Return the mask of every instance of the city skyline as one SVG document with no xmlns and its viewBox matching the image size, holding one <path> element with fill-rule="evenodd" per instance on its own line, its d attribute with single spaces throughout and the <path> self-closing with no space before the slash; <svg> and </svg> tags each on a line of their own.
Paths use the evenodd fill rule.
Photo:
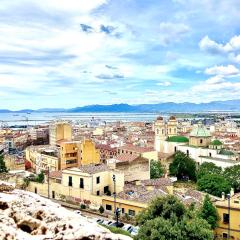
<svg viewBox="0 0 240 240">
<path fill-rule="evenodd" d="M 67 108 L 95 104 L 103 104 L 124 103 L 133 104 L 171 102 L 207 102 L 219 100 L 239 99 L 240 89 L 240 30 L 238 25 L 240 6 L 236 0 L 223 1 L 207 0 L 199 2 L 192 0 L 151 1 L 135 0 L 120 1 L 108 0 L 77 1 L 69 0 L 54 0 L 48 1 L 24 0 L 16 0 L 12 1 L 2 0 L 0 7 L 0 88 L 1 109 L 7 108 L 14 110 L 28 108 L 36 109 L 50 107 L 58 107 Z"/>
</svg>

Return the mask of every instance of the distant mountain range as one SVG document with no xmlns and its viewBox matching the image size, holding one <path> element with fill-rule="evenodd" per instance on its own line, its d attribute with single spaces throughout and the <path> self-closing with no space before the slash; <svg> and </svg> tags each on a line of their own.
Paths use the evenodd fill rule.
<svg viewBox="0 0 240 240">
<path fill-rule="evenodd" d="M 214 101 L 207 103 L 198 103 L 200 104 L 186 102 L 184 103 L 178 103 L 170 102 L 154 104 L 143 104 L 135 105 L 123 104 L 101 105 L 92 105 L 74 108 L 70 109 L 58 108 L 44 108 L 36 110 L 29 109 L 25 109 L 17 111 L 13 111 L 5 109 L 0 109 L 0 113 L 9 113 L 13 112 L 18 113 L 46 112 L 61 112 L 72 113 L 95 112 L 136 112 L 190 112 L 188 113 L 195 112 L 218 111 L 240 111 L 240 100 L 228 100 L 226 101 Z"/>
</svg>

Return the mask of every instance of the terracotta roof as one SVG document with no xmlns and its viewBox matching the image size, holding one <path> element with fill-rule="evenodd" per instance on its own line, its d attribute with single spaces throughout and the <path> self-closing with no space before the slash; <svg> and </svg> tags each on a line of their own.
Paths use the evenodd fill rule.
<svg viewBox="0 0 240 240">
<path fill-rule="evenodd" d="M 142 180 L 141 183 L 146 186 L 172 186 L 173 184 L 170 178 L 159 178 L 157 179 L 152 179 L 146 180 Z"/>
<path fill-rule="evenodd" d="M 98 149 L 102 149 L 110 151 L 116 151 L 116 148 L 112 148 L 110 145 L 104 144 L 97 144 L 96 147 Z"/>
<path fill-rule="evenodd" d="M 128 144 L 130 145 L 124 145 L 126 146 L 119 147 L 119 149 L 133 151 L 133 152 L 142 153 L 147 152 L 154 151 L 154 148 L 148 147 L 141 147 L 132 145 Z"/>
<path fill-rule="evenodd" d="M 167 195 L 167 192 L 166 192 L 161 189 L 154 189 L 150 191 L 145 188 L 147 187 L 142 186 L 138 186 L 130 184 L 126 184 L 124 187 L 124 191 L 121 192 L 117 194 L 117 197 L 122 199 L 136 201 L 140 202 L 147 203 L 151 201 L 158 196 L 163 196 Z"/>
<path fill-rule="evenodd" d="M 116 159 L 122 162 L 128 161 L 126 162 L 133 161 L 139 157 L 138 155 L 130 154 L 121 154 L 117 156 Z"/>
<path fill-rule="evenodd" d="M 108 171 L 109 169 L 106 164 L 91 164 L 89 165 L 85 165 L 78 168 L 81 172 L 87 173 L 90 174 L 94 174 L 100 172 Z"/>
<path fill-rule="evenodd" d="M 53 171 L 49 173 L 49 177 L 52 178 L 61 179 L 62 177 L 62 171 Z"/>
</svg>

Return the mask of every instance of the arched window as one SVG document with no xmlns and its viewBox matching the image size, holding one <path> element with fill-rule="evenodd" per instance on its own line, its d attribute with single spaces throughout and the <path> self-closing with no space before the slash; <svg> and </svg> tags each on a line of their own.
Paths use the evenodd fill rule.
<svg viewBox="0 0 240 240">
<path fill-rule="evenodd" d="M 200 144 L 204 143 L 203 142 L 202 138 L 201 140 L 200 138 Z"/>
<path fill-rule="evenodd" d="M 176 153 L 177 151 L 177 147 L 175 145 L 174 150 Z"/>
<path fill-rule="evenodd" d="M 189 151 L 188 149 L 186 153 L 187 155 L 188 157 L 189 155 Z"/>
</svg>

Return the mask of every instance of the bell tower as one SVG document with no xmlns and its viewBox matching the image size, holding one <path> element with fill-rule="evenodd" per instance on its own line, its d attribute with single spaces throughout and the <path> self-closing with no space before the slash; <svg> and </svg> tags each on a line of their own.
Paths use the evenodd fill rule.
<svg viewBox="0 0 240 240">
<path fill-rule="evenodd" d="M 177 121 L 175 116 L 171 116 L 169 119 L 167 126 L 167 136 L 169 137 L 178 135 L 177 134 Z"/>
<path fill-rule="evenodd" d="M 160 152 L 160 150 L 161 152 L 163 147 L 162 144 L 163 146 L 163 141 L 165 140 L 167 135 L 165 123 L 163 117 L 159 116 L 155 122 L 154 124 L 155 136 L 155 150 Z"/>
</svg>

